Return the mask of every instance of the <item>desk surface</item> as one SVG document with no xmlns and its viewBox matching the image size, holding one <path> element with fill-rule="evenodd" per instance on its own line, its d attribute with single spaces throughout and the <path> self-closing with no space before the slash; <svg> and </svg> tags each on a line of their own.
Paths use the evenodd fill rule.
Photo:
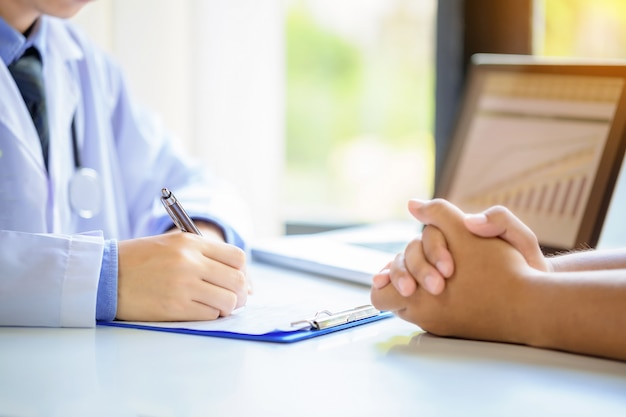
<svg viewBox="0 0 626 417">
<path fill-rule="evenodd" d="M 537 416 L 626 416 L 626 363 L 511 345 L 439 338 L 420 332 L 418 328 L 396 317 L 330 335 L 286 345 L 107 327 L 89 329 L 0 328 L 0 416 L 299 416 L 459 416 L 463 415 L 492 416 L 532 415 Z M 257 291 L 285 291 L 316 287 L 321 291 L 344 291 L 347 297 L 369 299 L 368 288 L 319 277 L 252 264 L 251 269 Z"/>
</svg>

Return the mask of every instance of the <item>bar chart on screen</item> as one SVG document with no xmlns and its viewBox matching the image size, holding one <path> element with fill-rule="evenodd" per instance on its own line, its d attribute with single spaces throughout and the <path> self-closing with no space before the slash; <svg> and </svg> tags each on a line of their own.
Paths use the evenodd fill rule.
<svg viewBox="0 0 626 417">
<path fill-rule="evenodd" d="M 484 94 L 467 132 L 465 148 L 456 171 L 463 174 L 454 179 L 448 198 L 467 212 L 477 212 L 494 205 L 505 205 L 534 230 L 541 232 L 543 241 L 558 247 L 570 247 L 574 245 L 602 156 L 622 87 L 620 79 L 613 83 L 586 77 L 571 77 L 564 79 L 560 86 L 557 79 L 533 77 L 529 75 L 506 75 L 487 80 Z"/>
<path fill-rule="evenodd" d="M 468 211 L 478 211 L 494 205 L 502 205 L 506 206 L 533 228 L 545 230 L 547 221 L 554 232 L 554 238 L 564 241 L 572 241 L 577 228 L 571 226 L 580 222 L 584 213 L 584 203 L 588 198 L 595 173 L 594 160 L 598 159 L 598 150 L 593 147 L 587 147 L 568 153 L 564 153 L 540 163 L 533 163 L 533 156 L 529 153 L 521 158 L 528 164 L 528 168 L 518 171 L 510 171 L 515 164 L 517 153 L 510 153 L 504 157 L 493 161 L 478 177 L 485 178 L 496 176 L 491 171 L 500 171 L 500 180 L 481 186 L 476 182 L 476 187 L 469 189 L 458 199 L 458 204 Z M 542 152 L 541 147 L 535 147 L 533 152 Z"/>
</svg>

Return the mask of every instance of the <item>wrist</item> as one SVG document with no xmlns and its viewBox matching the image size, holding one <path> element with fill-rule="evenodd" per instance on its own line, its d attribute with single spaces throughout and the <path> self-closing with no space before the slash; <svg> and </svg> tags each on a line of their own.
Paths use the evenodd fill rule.
<svg viewBox="0 0 626 417">
<path fill-rule="evenodd" d="M 545 257 L 546 272 L 558 272 L 559 270 L 559 264 L 555 257 Z"/>
<path fill-rule="evenodd" d="M 489 294 L 482 303 L 483 307 L 479 307 L 480 314 L 472 313 L 469 317 L 480 318 L 480 323 L 476 323 L 476 328 L 468 325 L 470 338 L 474 338 L 516 344 L 527 344 L 529 330 L 527 317 L 533 306 L 534 290 L 534 275 L 539 271 L 527 265 L 523 265 L 519 268 L 512 269 L 507 272 L 501 271 Z M 487 310 L 483 311 L 484 306 L 488 306 Z"/>
<path fill-rule="evenodd" d="M 515 337 L 516 343 L 538 347 L 545 345 L 549 330 L 548 330 L 550 318 L 546 311 L 545 306 L 552 302 L 548 283 L 551 272 L 546 272 L 534 270 L 530 270 L 522 278 L 523 285 L 520 291 L 518 308 L 517 313 L 517 322 L 515 325 Z"/>
</svg>

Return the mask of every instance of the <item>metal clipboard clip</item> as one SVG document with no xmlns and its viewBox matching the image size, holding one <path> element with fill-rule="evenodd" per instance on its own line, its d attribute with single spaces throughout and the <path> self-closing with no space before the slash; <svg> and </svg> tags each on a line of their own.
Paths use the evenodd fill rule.
<svg viewBox="0 0 626 417">
<path fill-rule="evenodd" d="M 371 305 L 363 305 L 356 308 L 335 313 L 325 310 L 317 312 L 312 318 L 296 321 L 291 323 L 292 328 L 293 327 L 304 324 L 308 324 L 312 329 L 320 330 L 329 328 L 371 317 L 378 315 L 381 312 Z"/>
</svg>

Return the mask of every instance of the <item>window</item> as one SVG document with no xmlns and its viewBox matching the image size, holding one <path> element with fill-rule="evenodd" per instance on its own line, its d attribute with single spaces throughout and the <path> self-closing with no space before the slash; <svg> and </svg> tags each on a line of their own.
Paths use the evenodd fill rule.
<svg viewBox="0 0 626 417">
<path fill-rule="evenodd" d="M 102 0 L 86 6 L 74 19 L 87 33 L 119 62 L 137 99 L 161 118 L 164 126 L 171 133 L 175 146 L 182 148 L 190 157 L 236 187 L 250 208 L 254 236 L 276 235 L 283 232 L 283 220 L 278 216 L 281 207 L 279 185 L 283 178 L 284 114 L 284 5 L 282 0 L 234 0 L 175 2 L 168 0 Z"/>
<path fill-rule="evenodd" d="M 316 222 L 329 225 L 407 218 L 406 201 L 412 197 L 428 198 L 432 195 L 434 171 L 434 150 L 432 130 L 434 106 L 434 32 L 436 0 L 291 0 L 286 2 L 286 60 L 287 64 L 286 139 L 286 166 L 283 188 L 283 216 L 289 222 Z"/>
<path fill-rule="evenodd" d="M 536 39 L 535 46 L 535 53 L 540 55 L 555 56 L 566 56 L 626 59 L 626 3 L 622 0 L 538 0 L 536 6 L 538 19 L 535 28 Z"/>
</svg>

